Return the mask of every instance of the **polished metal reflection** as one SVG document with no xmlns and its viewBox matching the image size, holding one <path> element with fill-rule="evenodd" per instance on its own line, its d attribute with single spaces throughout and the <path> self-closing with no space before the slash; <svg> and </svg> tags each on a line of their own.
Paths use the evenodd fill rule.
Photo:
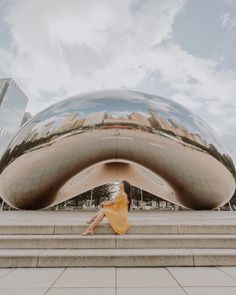
<svg viewBox="0 0 236 295">
<path fill-rule="evenodd" d="M 32 118 L 16 135 L 5 152 L 0 164 L 0 196 L 9 204 L 14 207 L 24 209 L 35 209 L 46 208 L 71 198 L 91 188 L 113 180 L 126 179 L 135 185 L 176 204 L 193 209 L 209 209 L 218 207 L 227 202 L 232 196 L 235 190 L 235 168 L 232 160 L 209 126 L 189 110 L 173 101 L 157 96 L 134 91 L 120 90 L 108 90 L 89 93 L 76 96 L 55 104 Z"/>
</svg>

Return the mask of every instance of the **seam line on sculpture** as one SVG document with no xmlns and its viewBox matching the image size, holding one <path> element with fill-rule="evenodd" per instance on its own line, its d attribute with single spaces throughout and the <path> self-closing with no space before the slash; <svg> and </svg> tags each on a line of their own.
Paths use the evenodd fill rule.
<svg viewBox="0 0 236 295">
<path fill-rule="evenodd" d="M 118 139 L 116 134 L 116 144 L 115 157 L 117 161 L 117 153 L 118 143 Z"/>
</svg>

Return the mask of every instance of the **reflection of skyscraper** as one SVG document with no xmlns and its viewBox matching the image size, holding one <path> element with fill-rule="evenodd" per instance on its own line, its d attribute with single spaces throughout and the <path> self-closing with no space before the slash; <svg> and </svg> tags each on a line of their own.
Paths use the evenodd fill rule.
<svg viewBox="0 0 236 295">
<path fill-rule="evenodd" d="M 130 117 L 133 120 L 137 122 L 141 125 L 151 127 L 151 125 L 149 121 L 146 117 L 141 114 L 137 112 L 135 112 L 131 114 Z"/>
<path fill-rule="evenodd" d="M 0 155 L 8 144 L 12 137 L 15 132 L 20 128 L 21 124 L 25 111 L 28 99 L 21 89 L 17 85 L 13 79 L 0 79 Z"/>
<path fill-rule="evenodd" d="M 127 125 L 125 124 L 131 125 L 129 124 L 134 125 L 139 125 L 139 122 L 131 119 L 123 118 L 111 118 L 109 119 L 104 119 L 104 124 L 121 125 Z"/>
<path fill-rule="evenodd" d="M 27 137 L 27 141 L 33 141 L 37 139 L 38 137 L 38 130 L 37 129 L 33 129 L 28 135 Z"/>
<path fill-rule="evenodd" d="M 207 147 L 208 145 L 206 141 L 202 139 L 200 135 L 198 134 L 189 132 L 182 124 L 174 119 L 170 118 L 169 118 L 166 120 L 160 116 L 160 115 L 153 111 L 150 111 L 151 117 L 150 121 L 152 122 L 153 127 L 156 127 L 171 131 L 177 135 L 178 136 L 184 137 L 190 139 L 190 140 Z"/>
<path fill-rule="evenodd" d="M 173 132 L 177 135 L 186 137 L 192 140 L 193 140 L 192 136 L 184 126 L 179 122 L 173 119 L 169 118 L 167 119 L 168 121 L 171 125 L 173 129 Z"/>
<path fill-rule="evenodd" d="M 187 132 L 187 130 L 180 122 L 175 120 L 171 118 L 168 118 L 167 120 L 171 125 L 172 126 L 178 129 L 186 130 Z"/>
<path fill-rule="evenodd" d="M 182 124 L 178 122 L 173 119 L 168 119 L 168 120 L 176 129 L 175 128 L 175 133 L 178 135 L 183 136 L 197 143 L 207 147 L 208 146 L 206 142 L 201 138 L 199 134 L 193 133 L 188 131 Z"/>
<path fill-rule="evenodd" d="M 84 121 L 85 120 L 81 119 L 80 120 L 79 113 L 72 113 L 65 117 L 64 121 L 62 123 L 59 127 L 57 131 L 60 132 L 61 132 L 77 128 L 81 127 Z"/>
<path fill-rule="evenodd" d="M 36 125 L 36 121 L 35 123 L 31 124 L 29 128 L 29 126 L 24 126 L 24 128 L 20 130 L 20 131 L 17 136 L 17 139 L 14 139 L 14 144 L 16 145 L 20 143 L 20 142 L 29 141 L 27 140 L 31 141 L 33 136 L 34 135 L 36 131 L 35 132 L 34 126 Z M 34 136 L 35 139 L 38 136 Z"/>
<path fill-rule="evenodd" d="M 21 125 L 22 127 L 32 116 L 29 112 L 25 112 L 23 118 Z"/>
<path fill-rule="evenodd" d="M 48 123 L 40 130 L 40 132 L 39 136 L 42 137 L 47 137 L 54 133 L 54 129 L 53 126 L 55 125 L 55 121 L 52 121 Z"/>
<path fill-rule="evenodd" d="M 91 126 L 101 124 L 103 123 L 103 120 L 108 118 L 108 116 L 106 112 L 97 112 L 95 113 L 94 113 L 88 116 L 87 118 L 83 124 L 83 126 Z"/>
<path fill-rule="evenodd" d="M 171 130 L 171 127 L 166 120 L 162 117 L 156 112 L 151 110 L 150 112 L 151 116 L 150 120 L 151 120 L 153 127 L 161 128 L 162 129 L 167 130 Z"/>
</svg>

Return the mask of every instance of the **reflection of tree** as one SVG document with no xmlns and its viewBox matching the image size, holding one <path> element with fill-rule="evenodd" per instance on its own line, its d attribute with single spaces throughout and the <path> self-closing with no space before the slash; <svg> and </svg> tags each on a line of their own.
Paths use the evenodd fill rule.
<svg viewBox="0 0 236 295">
<path fill-rule="evenodd" d="M 134 208 L 143 209 L 143 204 L 144 206 L 145 204 L 144 209 L 146 205 L 150 206 L 148 207 L 154 209 L 160 209 L 161 207 L 160 205 L 163 201 L 165 204 L 165 208 L 168 208 L 176 210 L 176 205 L 170 202 L 165 200 L 158 196 L 146 191 L 140 189 L 140 188 L 133 186 L 132 185 L 131 194 L 132 202 L 134 206 Z M 157 203 L 156 204 L 153 208 L 153 201 Z"/>
<path fill-rule="evenodd" d="M 70 206 L 81 208 L 83 208 L 83 204 L 88 204 L 92 205 L 92 204 L 97 208 L 100 203 L 105 200 L 109 200 L 111 197 L 113 190 L 113 186 L 109 184 L 104 184 L 104 185 L 94 188 L 91 192 L 91 190 L 85 192 L 61 203 L 59 204 L 59 208 L 62 208 Z M 57 207 L 57 205 L 55 205 L 52 209 Z"/>
<path fill-rule="evenodd" d="M 101 186 L 100 186 L 94 189 L 93 190 L 93 194 L 95 201 L 95 206 L 98 206 L 102 201 L 110 199 L 112 195 L 113 191 L 113 186 L 109 185 L 110 184 L 106 184 Z"/>
<path fill-rule="evenodd" d="M 94 207 L 92 208 L 97 208 L 102 201 L 111 199 L 114 192 L 114 186 L 111 184 L 107 184 L 100 186 L 88 191 L 74 197 L 69 200 L 63 202 L 58 205 L 53 206 L 51 209 L 53 210 L 57 208 L 61 209 L 70 208 L 68 207 L 74 208 L 81 209 L 85 207 L 89 208 Z M 142 190 L 135 186 L 131 186 L 131 194 L 132 202 L 135 208 L 141 209 L 146 209 L 146 205 L 153 209 L 162 209 L 160 208 L 176 210 L 178 207 L 170 202 L 163 199 L 158 196 Z M 153 208 L 153 200 L 156 204 Z M 162 207 L 161 204 L 165 204 Z"/>
<path fill-rule="evenodd" d="M 200 144 L 186 137 L 182 136 L 181 135 L 181 139 L 185 142 L 192 145 L 205 151 L 212 156 L 221 162 L 233 175 L 236 179 L 236 172 L 233 160 L 232 159 L 228 154 L 221 154 L 213 144 L 209 144 L 209 146 L 207 147 Z"/>
<path fill-rule="evenodd" d="M 34 138 L 30 140 L 27 138 L 23 140 L 20 144 L 16 145 L 12 148 L 8 148 L 6 152 L 3 155 L 0 161 L 0 174 L 6 166 L 17 158 L 19 157 L 28 151 L 34 149 L 39 148 L 43 145 L 45 144 L 49 144 L 52 139 L 55 139 L 59 137 L 69 133 L 73 131 L 77 131 L 79 129 L 77 128 L 73 128 L 75 129 L 66 130 L 62 132 L 59 132 L 51 134 L 47 136 L 38 138 Z"/>
<path fill-rule="evenodd" d="M 156 112 L 152 110 L 149 110 L 151 116 L 150 118 L 151 126 L 161 131 L 177 138 L 181 138 L 183 142 L 185 142 L 192 145 L 205 151 L 217 159 L 227 168 L 228 168 L 231 173 L 236 177 L 236 172 L 234 164 L 232 159 L 229 155 L 225 154 L 221 154 L 213 144 L 206 144 L 206 142 L 197 134 L 190 133 L 187 129 L 185 130 L 179 126 L 181 124 L 177 124 L 174 122 L 176 124 L 176 128 L 174 128 L 168 124 L 166 119 L 161 116 Z M 198 138 L 198 142 L 197 143 L 196 137 Z"/>
<path fill-rule="evenodd" d="M 44 138 L 36 139 L 32 141 L 28 141 L 26 140 L 21 143 L 21 144 L 14 146 L 13 150 L 9 148 L 4 154 L 0 162 L 0 173 L 2 172 L 5 167 L 15 159 L 19 157 L 27 151 L 31 149 L 39 146 L 46 143 L 50 142 L 50 141 L 53 136 L 52 134 L 50 137 Z"/>
<path fill-rule="evenodd" d="M 213 144 L 209 144 L 209 148 L 208 150 L 209 154 L 210 154 L 217 159 L 227 167 L 234 176 L 235 178 L 236 176 L 236 172 L 233 160 L 232 159 L 228 154 L 221 154 Z"/>
<path fill-rule="evenodd" d="M 236 189 L 230 201 L 231 205 L 235 205 L 236 207 Z"/>
</svg>

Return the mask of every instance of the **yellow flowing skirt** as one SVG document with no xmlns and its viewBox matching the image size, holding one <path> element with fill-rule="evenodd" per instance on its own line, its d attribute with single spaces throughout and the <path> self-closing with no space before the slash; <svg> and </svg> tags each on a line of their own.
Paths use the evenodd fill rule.
<svg viewBox="0 0 236 295">
<path fill-rule="evenodd" d="M 126 234 L 131 226 L 128 220 L 128 201 L 126 193 L 124 193 L 119 195 L 115 198 L 115 202 L 116 203 L 111 206 L 104 206 L 103 209 L 105 215 L 114 231 L 119 234 Z"/>
</svg>

